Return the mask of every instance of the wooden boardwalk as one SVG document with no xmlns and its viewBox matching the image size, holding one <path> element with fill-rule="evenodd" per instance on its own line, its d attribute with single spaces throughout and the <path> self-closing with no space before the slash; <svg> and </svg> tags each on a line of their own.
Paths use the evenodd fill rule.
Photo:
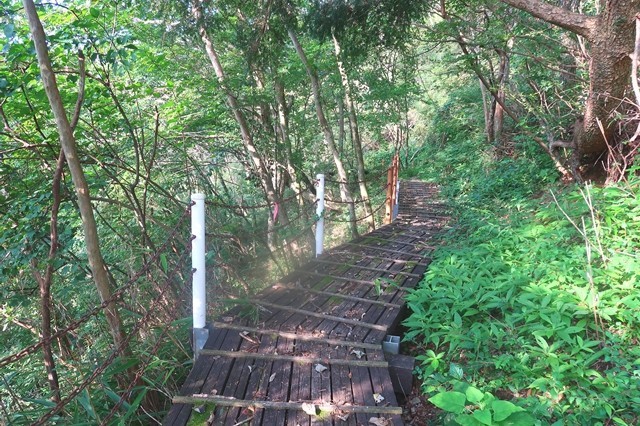
<svg viewBox="0 0 640 426">
<path fill-rule="evenodd" d="M 368 425 L 371 417 L 385 419 L 388 425 L 402 425 L 401 414 L 392 385 L 387 362 L 381 347 L 383 339 L 394 330 L 401 318 L 404 294 L 419 282 L 429 263 L 434 235 L 443 227 L 447 219 L 444 207 L 436 201 L 437 192 L 435 188 L 417 180 L 401 183 L 399 216 L 393 223 L 326 252 L 251 300 L 245 301 L 223 315 L 214 323 L 204 350 L 198 359 L 163 423 L 167 425 L 186 425 L 196 411 L 203 411 L 197 424 L 228 425 Z"/>
</svg>

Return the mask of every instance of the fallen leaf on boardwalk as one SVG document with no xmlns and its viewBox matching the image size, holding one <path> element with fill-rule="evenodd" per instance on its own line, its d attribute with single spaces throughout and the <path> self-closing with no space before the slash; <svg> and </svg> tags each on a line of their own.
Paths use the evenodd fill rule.
<svg viewBox="0 0 640 426">
<path fill-rule="evenodd" d="M 314 404 L 308 403 L 303 403 L 302 406 L 302 410 L 307 414 L 311 416 L 315 416 L 317 414 L 316 407 Z"/>
<path fill-rule="evenodd" d="M 316 364 L 315 369 L 318 373 L 321 373 L 327 370 L 328 368 L 325 366 L 321 364 Z"/>
<path fill-rule="evenodd" d="M 382 395 L 378 393 L 374 393 L 373 396 L 374 400 L 376 403 L 377 404 L 381 403 L 385 399 Z"/>
<path fill-rule="evenodd" d="M 385 418 L 381 418 L 373 417 L 369 419 L 369 424 L 372 424 L 376 426 L 389 426 L 390 422 Z"/>
<path fill-rule="evenodd" d="M 250 375 L 252 373 L 253 367 L 252 365 L 248 365 L 247 367 L 248 367 Z"/>
<path fill-rule="evenodd" d="M 350 413 L 345 413 L 343 414 L 336 414 L 336 417 L 342 421 L 347 421 L 349 417 Z"/>
<path fill-rule="evenodd" d="M 270 384 L 275 378 L 276 376 L 276 373 L 274 373 L 270 376 L 269 381 Z"/>
<path fill-rule="evenodd" d="M 364 352 L 359 350 L 355 350 L 355 349 L 351 351 L 351 354 L 353 354 L 359 359 L 361 359 L 363 355 L 364 357 Z"/>
</svg>

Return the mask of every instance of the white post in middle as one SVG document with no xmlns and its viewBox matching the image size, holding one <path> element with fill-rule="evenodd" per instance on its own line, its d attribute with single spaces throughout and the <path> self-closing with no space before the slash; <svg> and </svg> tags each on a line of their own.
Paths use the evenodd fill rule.
<svg viewBox="0 0 640 426">
<path fill-rule="evenodd" d="M 192 268 L 193 272 L 192 283 L 193 334 L 194 358 L 198 357 L 200 351 L 204 346 L 208 337 L 208 330 L 206 327 L 206 252 L 205 237 L 206 233 L 205 216 L 205 195 L 200 193 L 196 193 L 191 196 L 192 204 L 191 209 L 192 231 Z"/>
<path fill-rule="evenodd" d="M 316 257 L 320 256 L 323 252 L 324 230 L 324 204 L 325 182 L 325 178 L 324 174 L 317 174 L 316 178 L 318 183 L 316 190 L 316 214 L 317 218 L 316 224 L 315 241 Z"/>
</svg>

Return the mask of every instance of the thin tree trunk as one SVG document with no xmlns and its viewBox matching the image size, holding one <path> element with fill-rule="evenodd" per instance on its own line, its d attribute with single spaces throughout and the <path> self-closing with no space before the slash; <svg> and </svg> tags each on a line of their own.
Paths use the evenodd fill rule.
<svg viewBox="0 0 640 426">
<path fill-rule="evenodd" d="M 506 102 L 505 91 L 505 87 L 508 81 L 509 73 L 510 60 L 507 52 L 503 50 L 498 51 L 499 59 L 498 75 L 496 80 L 498 85 L 497 92 L 497 97 L 499 101 L 496 104 L 494 115 L 493 139 L 497 146 L 501 144 L 502 135 L 504 127 L 504 108 L 502 107 Z"/>
<path fill-rule="evenodd" d="M 348 112 L 349 121 L 353 136 L 353 141 L 360 194 L 364 205 L 366 220 L 369 232 L 374 231 L 376 226 L 366 184 L 365 168 L 363 155 L 362 142 L 360 136 L 355 106 L 351 95 L 350 84 L 346 70 L 340 56 L 341 51 L 339 43 L 332 30 L 332 35 L 334 46 L 334 50 L 344 92 L 344 97 Z"/>
<path fill-rule="evenodd" d="M 343 202 L 347 203 L 350 215 L 350 227 L 353 238 L 358 235 L 354 202 L 348 186 L 348 177 L 337 148 L 331 127 L 327 121 L 324 112 L 321 99 L 321 95 L 319 79 L 316 72 L 312 67 L 308 60 L 304 51 L 294 31 L 289 27 L 287 31 L 296 51 L 304 66 L 311 82 L 311 86 L 315 104 L 317 117 L 323 132 L 324 138 L 332 154 L 340 180 L 340 186 L 341 198 Z"/>
<path fill-rule="evenodd" d="M 279 198 L 272 181 L 271 176 L 256 146 L 246 118 L 236 98 L 226 84 L 226 77 L 217 53 L 204 24 L 203 18 L 204 18 L 202 9 L 203 5 L 201 0 L 193 0 L 191 4 L 192 8 L 192 14 L 196 22 L 198 32 L 205 46 L 205 50 L 223 90 L 224 90 L 228 103 L 240 128 L 241 135 L 244 146 L 263 185 L 269 203 L 274 204 L 279 203 Z M 280 214 L 281 220 L 286 223 L 288 219 L 285 208 L 280 208 Z"/>
<path fill-rule="evenodd" d="M 83 226 L 85 242 L 89 264 L 97 290 L 102 301 L 111 300 L 112 295 L 110 279 L 107 268 L 101 253 L 96 223 L 90 198 L 89 188 L 78 157 L 75 137 L 64 108 L 49 58 L 44 30 L 38 16 L 33 0 L 22 0 L 25 9 L 35 47 L 44 88 L 54 115 L 63 152 L 68 164 L 74 185 Z M 114 301 L 110 301 L 105 308 L 105 315 L 116 347 L 123 345 L 125 336 L 118 310 Z"/>
<path fill-rule="evenodd" d="M 289 176 L 291 188 L 297 193 L 300 193 L 299 202 L 302 207 L 304 200 L 301 193 L 301 186 L 295 169 L 293 165 L 293 151 L 289 134 L 288 108 L 286 103 L 284 86 L 278 77 L 274 82 L 274 86 L 276 105 L 278 120 L 277 129 L 285 149 L 284 150 L 286 158 L 284 162 Z"/>
<path fill-rule="evenodd" d="M 481 80 L 479 79 L 479 83 L 481 91 L 483 102 L 483 107 L 485 127 L 485 132 L 488 142 L 492 143 L 493 139 L 494 131 L 493 113 L 495 101 L 491 95 L 489 94 L 487 89 Z"/>
</svg>

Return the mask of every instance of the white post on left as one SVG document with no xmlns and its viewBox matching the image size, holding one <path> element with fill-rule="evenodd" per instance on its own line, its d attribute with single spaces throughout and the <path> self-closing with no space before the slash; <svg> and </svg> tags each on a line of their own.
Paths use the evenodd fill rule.
<svg viewBox="0 0 640 426">
<path fill-rule="evenodd" d="M 205 224 L 205 195 L 201 193 L 196 193 L 191 196 L 192 204 L 191 208 L 192 240 L 192 293 L 193 323 L 193 342 L 194 358 L 197 359 L 199 353 L 206 343 L 208 336 L 208 330 L 206 327 L 206 256 L 205 235 L 206 231 Z"/>
<path fill-rule="evenodd" d="M 325 178 L 324 174 L 317 174 L 316 179 L 317 179 L 316 198 L 316 214 L 317 218 L 316 227 L 315 239 L 316 257 L 320 256 L 323 252 L 324 234 L 324 210 L 325 182 Z"/>
</svg>

